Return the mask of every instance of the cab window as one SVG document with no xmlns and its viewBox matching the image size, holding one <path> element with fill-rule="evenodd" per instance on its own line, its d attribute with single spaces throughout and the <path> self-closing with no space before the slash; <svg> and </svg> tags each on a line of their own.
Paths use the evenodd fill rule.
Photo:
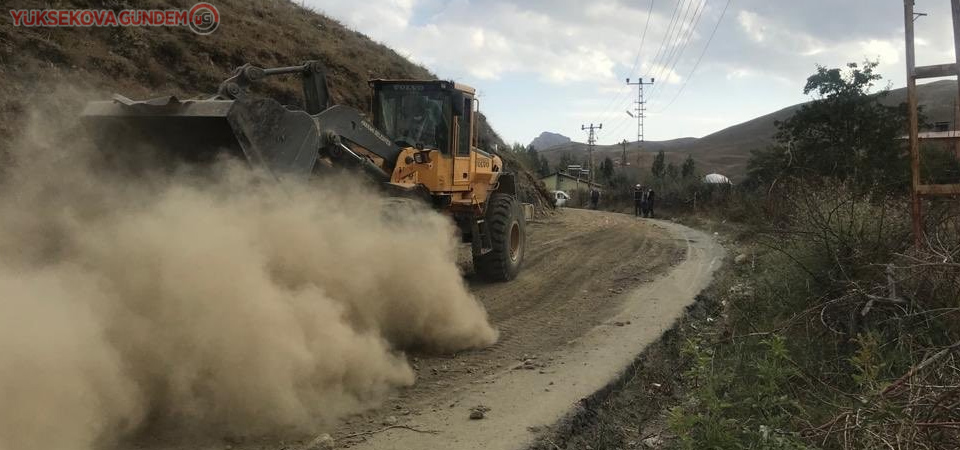
<svg viewBox="0 0 960 450">
<path fill-rule="evenodd" d="M 379 92 L 375 107 L 375 125 L 391 139 L 401 145 L 421 145 L 425 148 L 437 149 L 445 153 L 450 151 L 450 139 L 451 127 L 449 121 L 451 113 L 450 97 L 441 91 L 394 89 L 389 86 Z"/>
<path fill-rule="evenodd" d="M 459 123 L 458 147 L 457 156 L 470 156 L 471 138 L 470 128 L 472 121 L 472 107 L 473 101 L 469 98 L 463 98 L 463 115 L 458 119 Z"/>
</svg>

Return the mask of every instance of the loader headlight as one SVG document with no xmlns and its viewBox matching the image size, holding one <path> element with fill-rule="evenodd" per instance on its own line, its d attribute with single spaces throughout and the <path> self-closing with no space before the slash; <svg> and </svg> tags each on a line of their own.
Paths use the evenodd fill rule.
<svg viewBox="0 0 960 450">
<path fill-rule="evenodd" d="M 421 151 L 414 154 L 414 161 L 418 164 L 422 164 L 429 163 L 430 161 L 429 155 L 430 151 Z"/>
</svg>

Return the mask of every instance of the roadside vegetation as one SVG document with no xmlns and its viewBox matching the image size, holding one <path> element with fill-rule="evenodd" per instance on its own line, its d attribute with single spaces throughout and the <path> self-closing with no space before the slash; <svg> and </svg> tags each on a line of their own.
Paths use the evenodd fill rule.
<svg viewBox="0 0 960 450">
<path fill-rule="evenodd" d="M 909 172 L 905 148 L 906 108 L 882 105 L 885 90 L 873 91 L 881 80 L 872 61 L 833 69 L 820 67 L 803 88 L 814 100 L 778 125 L 777 145 L 753 152 L 746 183 L 721 191 L 693 183 L 675 192 L 679 201 L 670 212 L 681 220 L 722 233 L 731 251 L 731 260 L 693 312 L 644 357 L 607 399 L 587 408 L 586 423 L 563 441 L 568 448 L 664 447 L 686 449 L 935 449 L 960 448 L 960 209 L 955 199 L 925 202 L 925 234 L 919 247 L 914 247 L 910 227 Z M 949 148 L 924 147 L 924 182 L 960 182 L 960 166 Z M 711 199 L 693 208 L 689 198 Z"/>
<path fill-rule="evenodd" d="M 595 160 L 596 170 L 594 181 L 600 185 L 603 193 L 599 208 L 610 211 L 626 212 L 632 210 L 635 186 L 639 184 L 655 190 L 659 198 L 666 199 L 659 204 L 666 205 L 669 211 L 679 210 L 684 212 L 696 208 L 698 202 L 703 203 L 701 197 L 705 195 L 708 202 L 715 195 L 723 195 L 723 192 L 714 193 L 714 189 L 706 190 L 702 189 L 702 174 L 697 171 L 695 160 L 689 154 L 681 163 L 667 162 L 665 152 L 661 151 L 655 155 L 651 168 L 619 167 L 615 161 L 609 157 Z M 562 154 L 558 163 L 554 166 L 532 145 L 525 146 L 518 143 L 506 147 L 504 154 L 517 161 L 531 173 L 541 177 L 548 176 L 557 171 L 564 171 L 574 176 L 578 175 L 566 169 L 569 165 L 579 165 L 587 169 L 591 166 L 588 158 L 578 159 L 567 153 Z M 589 190 L 584 189 L 578 192 L 567 192 L 574 198 L 566 205 L 573 207 L 587 207 Z M 585 180 L 589 175 L 582 175 Z"/>
</svg>

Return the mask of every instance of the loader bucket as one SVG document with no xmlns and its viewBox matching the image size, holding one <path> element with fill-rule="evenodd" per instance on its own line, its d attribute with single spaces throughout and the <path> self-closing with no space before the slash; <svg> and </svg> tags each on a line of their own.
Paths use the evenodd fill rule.
<svg viewBox="0 0 960 450">
<path fill-rule="evenodd" d="M 240 159 L 279 178 L 289 175 L 303 177 L 310 174 L 317 159 L 320 142 L 320 136 L 313 118 L 305 112 L 288 110 L 272 99 L 204 100 L 179 101 L 174 96 L 144 101 L 134 101 L 118 96 L 114 100 L 89 103 L 82 114 L 82 120 L 93 134 L 95 142 L 111 164 L 134 170 L 147 170 L 162 167 L 178 167 L 185 163 L 192 165 L 207 165 L 225 156 Z"/>
</svg>

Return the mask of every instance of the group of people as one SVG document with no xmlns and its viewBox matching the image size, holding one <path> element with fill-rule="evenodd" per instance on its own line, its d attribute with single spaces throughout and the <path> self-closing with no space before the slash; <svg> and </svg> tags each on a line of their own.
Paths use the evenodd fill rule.
<svg viewBox="0 0 960 450">
<path fill-rule="evenodd" d="M 635 187 L 634 195 L 635 207 L 635 216 L 640 217 L 653 217 L 653 211 L 655 199 L 655 191 L 651 188 L 646 188 L 638 184 Z"/>
</svg>

